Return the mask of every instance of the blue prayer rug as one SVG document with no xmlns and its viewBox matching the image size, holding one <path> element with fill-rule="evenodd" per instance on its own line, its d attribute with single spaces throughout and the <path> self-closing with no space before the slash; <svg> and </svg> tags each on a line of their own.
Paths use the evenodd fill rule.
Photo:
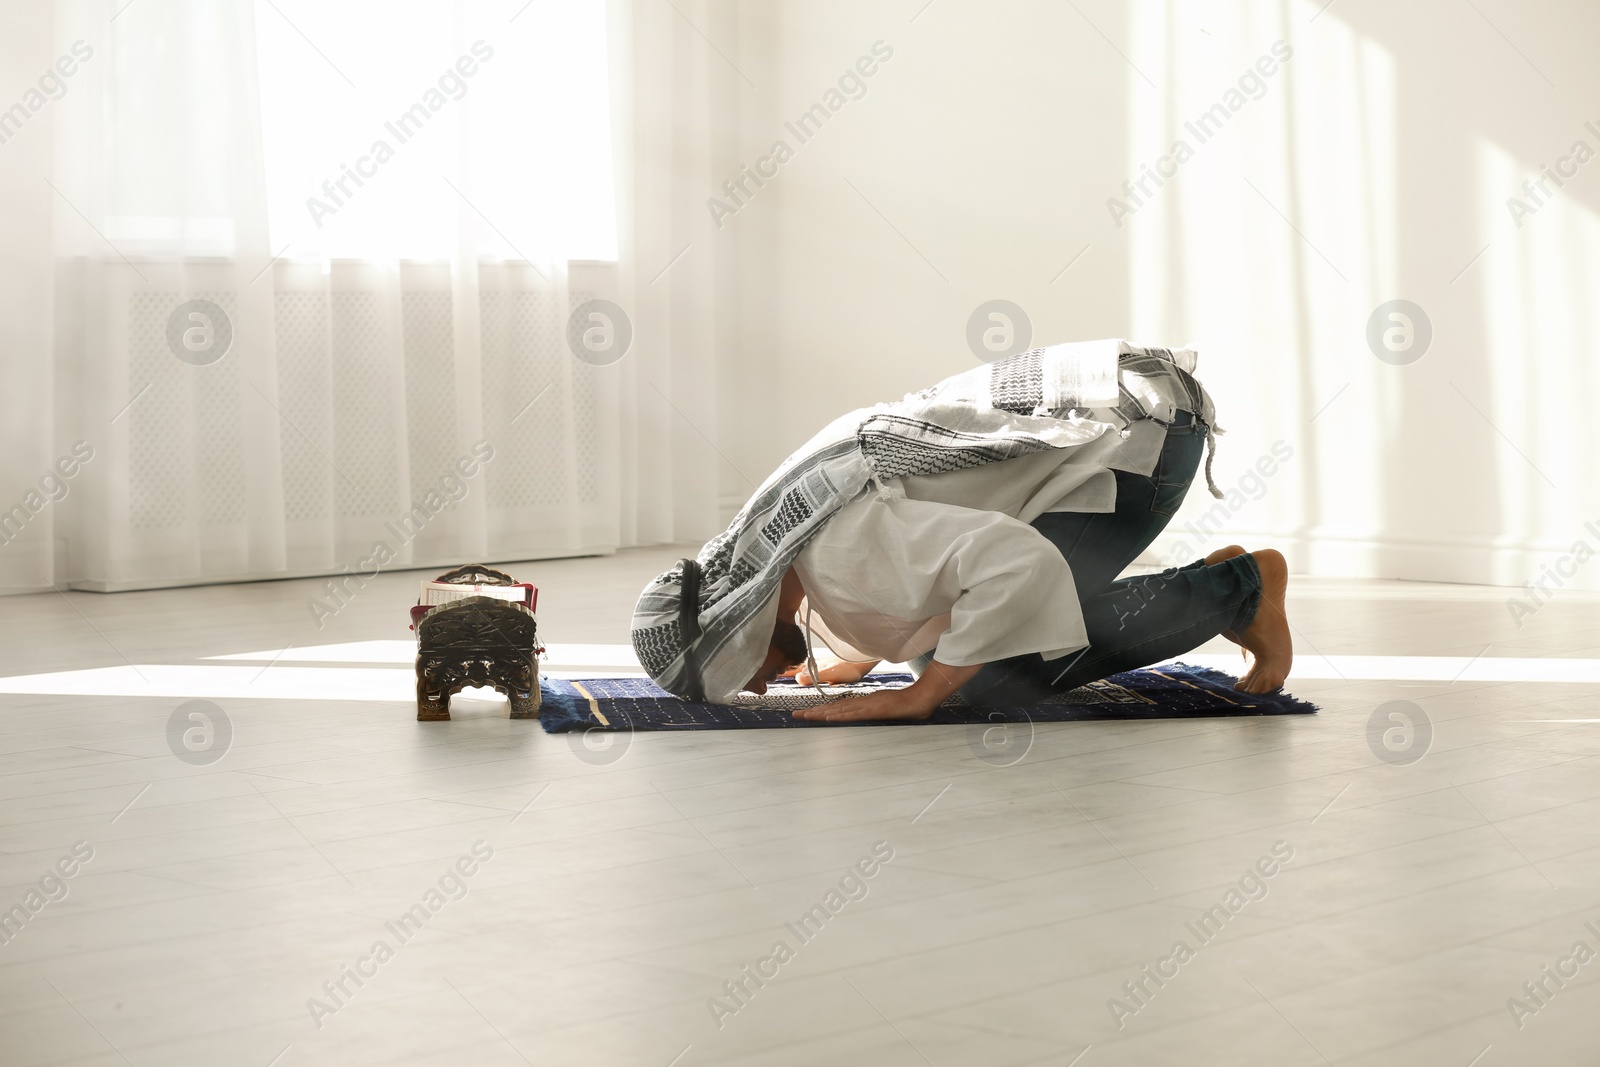
<svg viewBox="0 0 1600 1067">
<path fill-rule="evenodd" d="M 1317 706 L 1281 692 L 1264 695 L 1240 693 L 1231 687 L 1237 679 L 1218 671 L 1177 663 L 1118 674 L 1034 704 L 1005 706 L 969 705 L 958 696 L 944 703 L 927 720 L 835 723 L 795 719 L 792 711 L 824 702 L 814 689 L 783 678 L 769 687 L 766 695 L 743 694 L 736 704 L 722 705 L 684 701 L 644 678 L 541 679 L 542 703 L 539 718 L 547 732 L 588 731 L 754 729 L 889 725 L 968 724 L 1289 715 L 1316 713 Z M 913 679 L 909 674 L 874 674 L 858 684 L 823 686 L 823 693 L 831 699 L 909 685 Z"/>
</svg>

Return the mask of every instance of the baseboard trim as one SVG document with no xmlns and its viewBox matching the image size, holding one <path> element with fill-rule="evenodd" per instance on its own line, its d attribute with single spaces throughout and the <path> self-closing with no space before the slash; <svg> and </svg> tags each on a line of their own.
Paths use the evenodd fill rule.
<svg viewBox="0 0 1600 1067">
<path fill-rule="evenodd" d="M 1592 592 L 1600 590 L 1600 535 L 1584 531 L 1563 545 L 1552 541 L 1493 543 L 1439 540 L 1415 540 L 1267 530 L 1221 530 L 1197 546 L 1196 538 L 1185 532 L 1164 534 L 1138 561 L 1152 567 L 1186 561 L 1233 542 L 1249 548 L 1275 547 L 1286 555 L 1293 573 L 1319 577 L 1403 580 L 1514 588 L 1541 578 L 1554 582 L 1548 575 L 1559 565 L 1573 574 L 1561 577 L 1558 588 Z M 1583 540 L 1595 555 L 1586 564 L 1578 565 L 1572 549 Z M 1185 559 L 1176 561 L 1170 557 L 1175 547 L 1190 547 Z"/>
<path fill-rule="evenodd" d="M 349 573 L 341 568 L 314 568 L 297 571 L 196 578 L 125 580 L 82 579 L 67 584 L 69 590 L 110 593 L 208 586 L 335 576 Z M 511 566 L 515 564 L 550 560 L 614 555 L 617 550 L 615 546 L 593 546 L 576 549 L 522 556 L 507 560 L 487 559 L 442 558 L 429 562 L 414 562 L 404 566 L 384 567 L 382 573 L 429 571 L 436 573 L 471 562 L 483 562 L 493 566 Z M 46 587 L 38 591 L 51 591 Z"/>
</svg>

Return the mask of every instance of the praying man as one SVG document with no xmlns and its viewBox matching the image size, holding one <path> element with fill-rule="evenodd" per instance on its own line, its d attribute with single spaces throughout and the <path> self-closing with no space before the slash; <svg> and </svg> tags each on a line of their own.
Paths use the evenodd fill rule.
<svg viewBox="0 0 1600 1067">
<path fill-rule="evenodd" d="M 657 684 L 688 701 L 728 703 L 789 673 L 803 684 L 859 682 L 880 662 L 909 663 L 916 680 L 907 686 L 850 696 L 794 712 L 800 718 L 833 721 L 923 720 L 958 691 L 970 705 L 1030 704 L 1114 674 L 1163 662 L 1220 635 L 1241 646 L 1249 664 L 1236 688 L 1257 695 L 1281 689 L 1293 665 L 1293 645 L 1285 608 L 1289 568 L 1280 552 L 1228 547 L 1159 574 L 1119 577 L 1152 544 L 1181 505 L 1203 462 L 1212 495 L 1215 407 L 1196 377 L 1194 351 L 1139 347 L 1115 339 L 1037 348 L 963 373 L 895 403 L 854 411 L 829 425 L 771 474 L 725 532 L 646 586 L 634 612 L 632 639 L 641 663 Z M 817 637 L 842 661 L 818 671 L 811 649 Z"/>
</svg>

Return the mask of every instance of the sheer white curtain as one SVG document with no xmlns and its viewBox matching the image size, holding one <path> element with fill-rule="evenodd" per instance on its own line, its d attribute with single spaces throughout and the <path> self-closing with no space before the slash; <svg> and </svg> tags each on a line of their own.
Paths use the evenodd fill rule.
<svg viewBox="0 0 1600 1067">
<path fill-rule="evenodd" d="M 3 357 L 36 391 L 24 431 L 30 461 L 5 464 L 8 486 L 81 440 L 92 450 L 63 501 L 32 520 L 33 551 L 0 546 L 0 573 L 10 591 L 52 584 L 101 589 L 569 554 L 710 534 L 716 518 L 714 256 L 709 244 L 674 259 L 706 193 L 716 129 L 703 38 L 633 3 L 325 0 L 58 0 L 51 35 L 35 25 L 29 55 L 47 61 L 87 50 L 37 130 L 52 149 L 0 160 L 0 168 L 34 163 L 50 222 L 54 288 L 31 311 L 39 338 Z M 603 345 L 632 333 L 625 356 Z M 28 262 L 42 263 L 35 232 Z"/>
<path fill-rule="evenodd" d="M 47 5 L 0 0 L 4 30 L 0 35 L 0 70 L 8 73 L 0 97 L 0 247 L 0 593 L 47 587 L 55 568 L 54 516 L 78 489 L 54 467 L 57 457 L 50 415 L 52 390 L 52 270 L 51 223 L 54 195 L 44 178 L 51 173 L 51 96 L 36 85 L 57 59 L 53 21 Z M 12 93 L 29 86 L 39 93 L 34 110 Z M 61 455 L 70 471 L 75 459 Z"/>
<path fill-rule="evenodd" d="M 618 184 L 618 298 L 636 319 L 640 359 L 625 362 L 621 428 L 622 530 L 627 544 L 706 539 L 719 530 L 719 485 L 741 499 L 756 486 L 731 463 L 733 429 L 723 417 L 730 384 L 718 372 L 755 355 L 739 344 L 740 262 L 738 247 L 711 225 L 704 203 L 738 167 L 738 116 L 743 87 L 727 53 L 737 53 L 739 25 L 735 0 L 607 0 L 612 110 Z"/>
</svg>

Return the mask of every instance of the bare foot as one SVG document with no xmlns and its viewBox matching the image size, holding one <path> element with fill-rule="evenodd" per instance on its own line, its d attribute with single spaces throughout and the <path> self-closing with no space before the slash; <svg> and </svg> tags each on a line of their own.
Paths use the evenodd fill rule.
<svg viewBox="0 0 1600 1067">
<path fill-rule="evenodd" d="M 1207 565 L 1214 565 L 1247 554 L 1246 550 L 1242 547 L 1237 545 L 1231 545 L 1212 552 L 1203 559 Z M 1222 636 L 1234 643 L 1241 646 L 1241 654 L 1244 654 L 1243 642 L 1237 634 L 1230 630 L 1223 632 Z"/>
<path fill-rule="evenodd" d="M 1263 585 L 1261 600 L 1255 617 L 1250 626 L 1236 636 L 1228 635 L 1246 649 L 1251 663 L 1248 671 L 1235 687 L 1239 691 L 1256 694 L 1270 693 L 1282 687 L 1293 665 L 1293 642 L 1286 614 L 1286 598 L 1288 582 L 1288 566 L 1281 552 L 1269 549 L 1251 553 L 1261 573 Z"/>
</svg>

